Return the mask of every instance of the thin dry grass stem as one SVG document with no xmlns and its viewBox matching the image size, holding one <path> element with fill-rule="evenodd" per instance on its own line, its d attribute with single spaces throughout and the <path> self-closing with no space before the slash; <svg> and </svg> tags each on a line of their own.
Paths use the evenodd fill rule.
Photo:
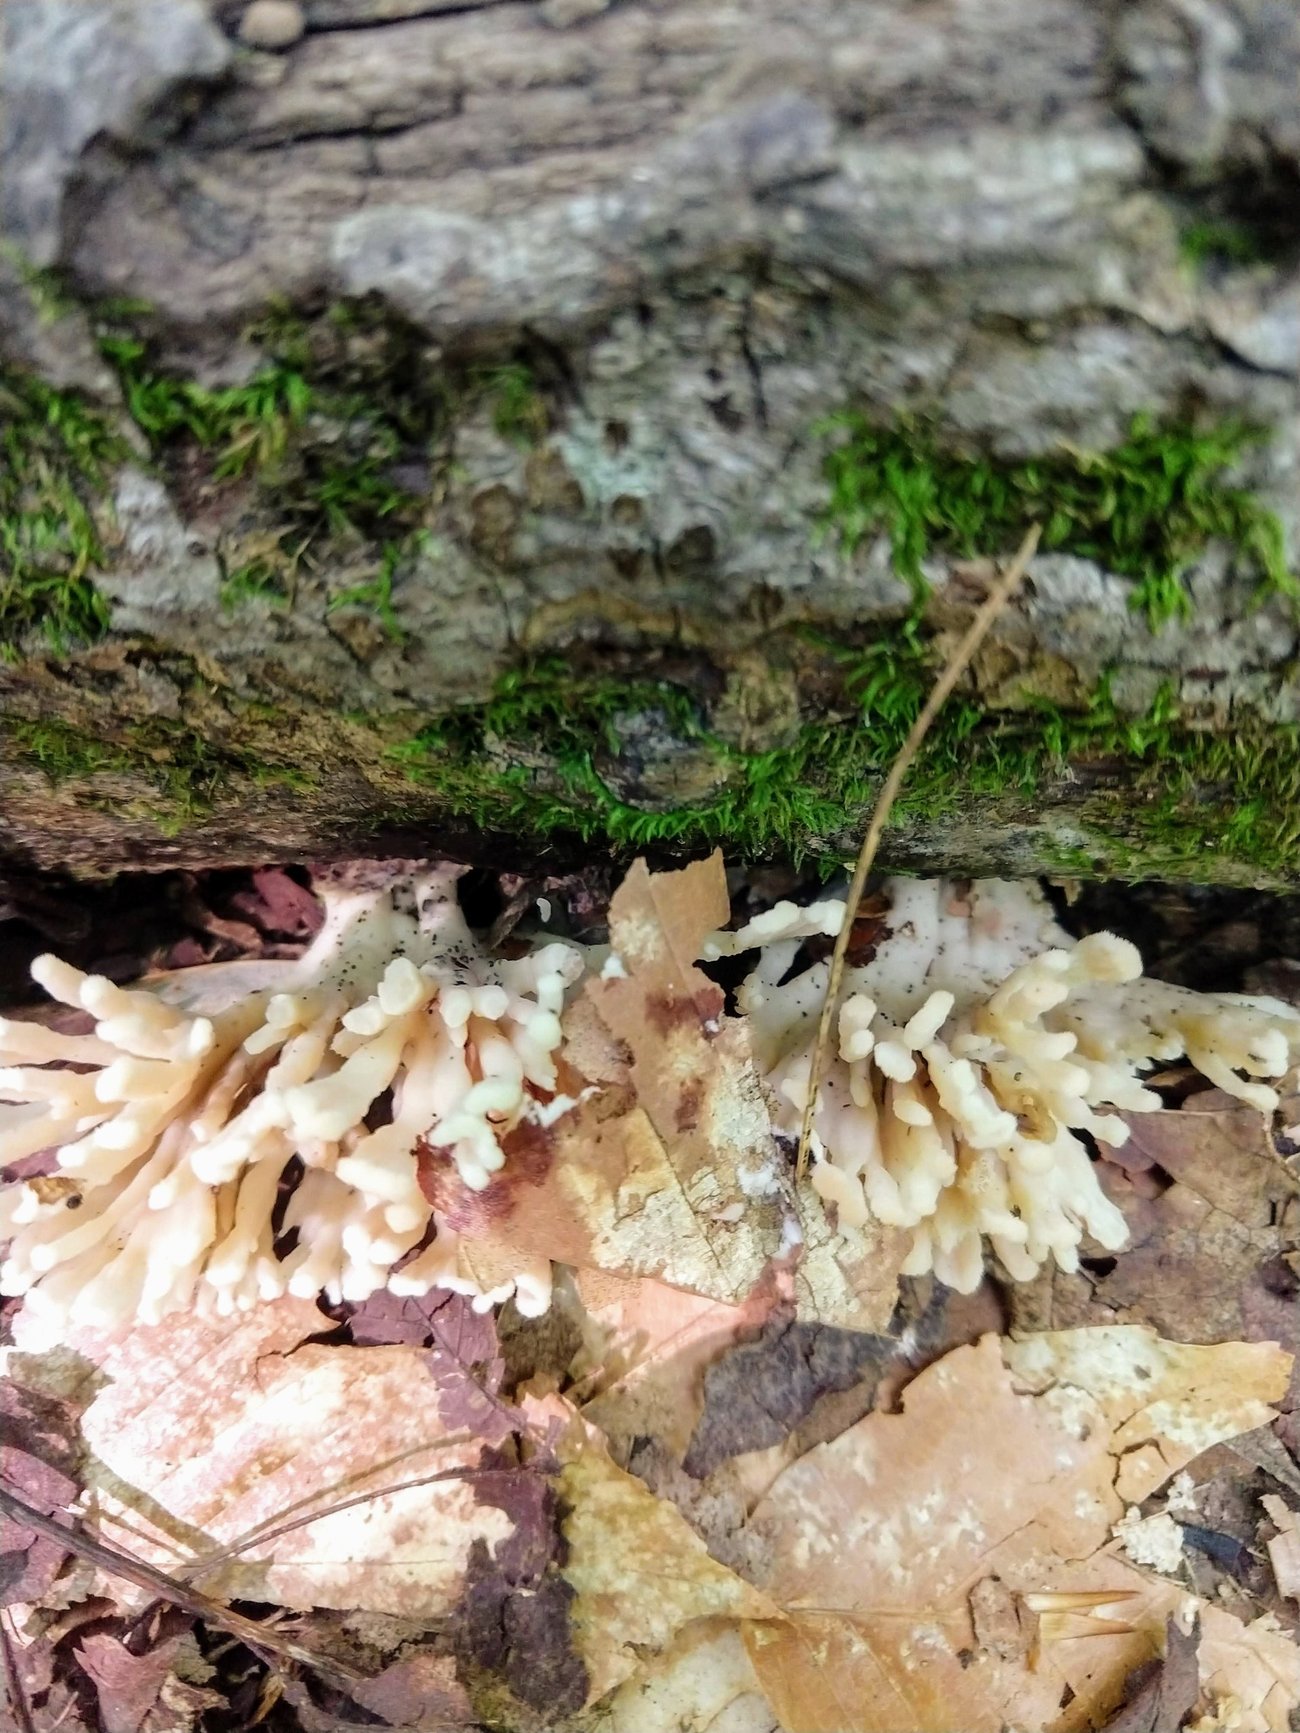
<svg viewBox="0 0 1300 1733">
<path fill-rule="evenodd" d="M 204 1575 L 253 1546 L 262 1544 L 356 1506 L 401 1492 L 451 1480 L 473 1480 L 503 1473 L 502 1467 L 460 1467 L 377 1487 L 355 1494 L 320 1509 L 282 1520 L 261 1525 L 235 1541 L 187 1562 L 177 1570 L 177 1580 L 191 1580 Z M 530 1472 L 525 1468 L 514 1468 L 513 1472 Z"/>
<path fill-rule="evenodd" d="M 849 944 L 857 911 L 886 823 L 905 776 L 933 722 L 993 624 L 1021 582 L 1041 535 L 1041 525 L 1030 526 L 1015 556 L 981 607 L 940 675 L 890 769 L 878 797 L 856 863 L 847 896 L 842 924 L 835 945 L 812 1058 L 797 1151 L 796 1178 L 802 1179 L 806 1171 L 822 1072 L 833 1026 Z"/>
<path fill-rule="evenodd" d="M 4 1489 L 0 1489 L 0 1514 L 6 1514 L 21 1525 L 51 1539 L 109 1573 L 133 1583 L 213 1627 L 227 1632 L 264 1657 L 269 1652 L 309 1668 L 321 1677 L 345 1689 L 363 1680 L 365 1675 L 348 1665 L 270 1632 L 265 1625 L 237 1613 L 220 1602 L 176 1581 L 173 1577 L 116 1548 L 93 1539 L 37 1509 Z"/>
</svg>

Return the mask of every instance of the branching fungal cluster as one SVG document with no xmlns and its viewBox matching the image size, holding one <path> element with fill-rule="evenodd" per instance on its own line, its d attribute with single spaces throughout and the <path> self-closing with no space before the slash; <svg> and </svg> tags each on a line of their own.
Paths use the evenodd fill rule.
<svg viewBox="0 0 1300 1733">
<path fill-rule="evenodd" d="M 149 1322 L 188 1305 L 225 1314 L 286 1293 L 358 1300 L 389 1283 L 409 1294 L 447 1285 L 490 1303 L 514 1292 L 522 1310 L 537 1312 L 549 1303 L 550 1265 L 544 1258 L 487 1294 L 462 1264 L 456 1233 L 436 1222 L 418 1181 L 416 1147 L 421 1140 L 450 1156 L 466 1186 L 482 1190 L 503 1163 L 502 1137 L 525 1118 L 545 1118 L 569 1105 L 555 1094 L 564 989 L 582 970 L 581 952 L 561 943 L 545 944 L 514 961 L 489 961 L 464 922 L 454 894 L 455 868 L 387 878 L 374 888 L 321 887 L 327 920 L 308 952 L 294 962 L 226 964 L 177 972 L 142 988 L 124 989 L 46 955 L 33 966 L 34 979 L 58 1002 L 87 1014 L 94 1032 L 64 1033 L 36 1022 L 1 1021 L 0 1165 L 57 1147 L 57 1172 L 0 1191 L 1 1292 L 26 1295 L 28 1308 L 50 1322 L 112 1325 L 134 1316 Z M 277 1220 L 276 1205 L 295 1158 L 303 1169 Z M 427 1240 L 419 1255 L 395 1274 L 392 1267 Z"/>
<path fill-rule="evenodd" d="M 0 1166 L 17 1170 L 0 1190 L 0 1293 L 24 1295 L 31 1318 L 53 1341 L 68 1324 L 110 1326 L 186 1308 L 226 1315 L 287 1293 L 358 1301 L 381 1287 L 412 1294 L 447 1286 L 486 1306 L 512 1295 L 526 1314 L 547 1309 L 552 1267 L 543 1253 L 488 1253 L 442 1220 L 420 1184 L 423 1149 L 476 1192 L 493 1186 L 516 1127 L 551 1124 L 576 1105 L 557 1074 L 566 993 L 605 957 L 542 936 L 512 959 L 492 959 L 467 926 L 456 900 L 457 868 L 364 867 L 318 885 L 327 917 L 311 948 L 297 961 L 242 962 L 181 970 L 127 989 L 45 956 L 33 976 L 66 1011 L 50 1021 L 0 1019 Z M 1125 1221 L 1101 1188 L 1087 1140 L 1114 1148 L 1128 1136 L 1122 1114 L 1158 1110 L 1162 1101 L 1142 1080 L 1154 1068 L 1185 1058 L 1213 1084 L 1265 1112 L 1278 1103 L 1273 1085 L 1300 1055 L 1300 1014 L 1276 1000 L 1198 994 L 1143 978 L 1136 948 L 1106 932 L 1075 942 L 1056 925 L 1039 891 L 1022 883 L 898 880 L 888 883 L 889 910 L 872 956 L 849 966 L 814 1124 L 812 1183 L 850 1241 L 873 1221 L 912 1230 L 905 1274 L 933 1273 L 962 1291 L 979 1283 L 987 1241 L 1011 1277 L 1027 1280 L 1050 1259 L 1072 1270 L 1085 1235 L 1111 1250 L 1124 1243 Z M 831 899 L 804 907 L 786 902 L 705 944 L 705 959 L 757 951 L 757 963 L 737 992 L 778 1131 L 794 1136 L 801 1120 L 829 964 L 810 959 L 805 940 L 838 933 L 845 906 Z"/>
<path fill-rule="evenodd" d="M 870 1219 L 914 1230 L 904 1274 L 934 1273 L 958 1291 L 972 1290 L 981 1279 L 985 1237 L 1013 1279 L 1029 1280 L 1048 1259 L 1074 1270 L 1085 1233 L 1110 1250 L 1126 1241 L 1125 1219 L 1103 1193 L 1080 1131 L 1113 1148 L 1129 1136 L 1119 1112 L 1156 1111 L 1162 1099 L 1140 1081 L 1143 1071 L 1184 1057 L 1217 1087 L 1266 1112 L 1277 1106 L 1277 1091 L 1257 1079 L 1281 1077 L 1300 1050 L 1300 1014 L 1276 1000 L 1200 994 L 1143 978 L 1135 946 L 1107 932 L 1074 941 L 1056 925 L 1037 890 L 1018 883 L 896 879 L 889 884 L 888 927 L 870 962 L 847 970 L 837 1020 L 838 1050 L 823 1079 L 814 1126 L 812 1182 L 850 1237 Z M 778 1130 L 797 1135 L 805 1104 L 813 1045 L 830 966 L 823 961 L 796 972 L 804 939 L 838 932 L 845 905 L 833 900 L 804 907 L 782 902 L 737 932 L 716 934 L 706 954 L 718 956 L 760 949 L 759 961 L 739 991 L 739 1006 L 750 1020 L 756 1058 L 776 1097 Z"/>
</svg>

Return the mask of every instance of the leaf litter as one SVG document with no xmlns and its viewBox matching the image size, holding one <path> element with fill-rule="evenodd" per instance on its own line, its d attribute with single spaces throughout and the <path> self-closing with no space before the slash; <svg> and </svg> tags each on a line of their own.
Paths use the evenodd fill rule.
<svg viewBox="0 0 1300 1733">
<path fill-rule="evenodd" d="M 58 1349 L 27 1352 L 20 1309 L 0 1386 L 2 1488 L 57 1529 L 43 1534 L 5 1508 L 0 1538 L 7 1727 L 137 1733 L 252 1727 L 542 1728 L 585 1733 L 863 1733 L 877 1729 L 1111 1728 L 1113 1733 L 1283 1729 L 1300 1702 L 1297 1589 L 1295 1182 L 1282 1133 L 1232 1099 L 1193 1086 L 1176 1113 L 1132 1117 L 1133 1136 L 1099 1171 L 1130 1226 L 1129 1248 L 1018 1288 L 993 1279 L 962 1301 L 928 1278 L 899 1282 L 904 1244 L 888 1229 L 850 1254 L 774 1136 L 745 1021 L 694 958 L 731 910 L 718 860 L 663 875 L 636 867 L 610 905 L 608 965 L 567 1015 L 562 1079 L 578 1108 L 549 1127 L 521 1127 L 501 1188 L 474 1195 L 429 1151 L 420 1178 L 439 1211 L 474 1242 L 484 1280 L 523 1250 L 563 1264 L 550 1317 L 500 1319 L 445 1289 L 330 1307 L 287 1298 L 236 1319 L 71 1333 Z M 221 945 L 264 955 L 311 932 L 300 884 L 271 875 L 211 917 L 196 890 L 187 919 Z M 113 1571 L 123 1555 L 153 1574 L 134 1581 Z"/>
</svg>

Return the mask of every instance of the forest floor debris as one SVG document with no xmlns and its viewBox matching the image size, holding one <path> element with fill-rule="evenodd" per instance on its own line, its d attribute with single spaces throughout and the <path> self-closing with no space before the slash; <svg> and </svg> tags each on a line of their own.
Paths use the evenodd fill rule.
<svg viewBox="0 0 1300 1733">
<path fill-rule="evenodd" d="M 995 1733 L 1004 1726 L 1139 1733 L 1282 1733 L 1300 1708 L 1300 1397 L 1300 1215 L 1295 1096 L 1264 1118 L 1178 1064 L 1154 1080 L 1171 1111 L 1130 1117 L 1130 1139 L 1094 1163 L 1101 1188 L 1129 1226 L 1123 1249 L 1085 1248 L 1078 1270 L 1011 1285 L 992 1269 L 972 1295 L 955 1295 L 929 1276 L 897 1280 L 907 1237 L 886 1229 L 854 1258 L 833 1234 L 818 1238 L 786 1144 L 773 1139 L 725 968 L 699 968 L 700 940 L 733 914 L 716 867 L 665 876 L 634 869 L 608 909 L 609 968 L 568 1014 L 563 1064 L 592 1089 L 566 1119 L 520 1131 L 508 1208 L 432 1154 L 420 1180 L 490 1273 L 519 1249 L 561 1264 L 546 1315 L 491 1314 L 445 1289 L 327 1304 L 287 1296 L 237 1317 L 70 1331 L 58 1348 L 26 1342 L 22 1307 L 7 1301 L 0 1399 L 0 1729 L 7 1733 L 312 1733 L 375 1726 L 438 1733 L 484 1728 L 536 1733 Z M 314 904 L 300 876 L 272 869 L 251 880 L 190 878 L 174 905 L 189 927 L 152 941 L 141 917 L 133 966 L 295 955 L 312 938 Z M 1214 945 L 1217 988 L 1270 959 L 1244 947 L 1237 977 Z M 1164 917 L 1174 946 L 1189 949 L 1186 924 Z M 97 965 L 95 922 L 76 941 Z"/>
</svg>

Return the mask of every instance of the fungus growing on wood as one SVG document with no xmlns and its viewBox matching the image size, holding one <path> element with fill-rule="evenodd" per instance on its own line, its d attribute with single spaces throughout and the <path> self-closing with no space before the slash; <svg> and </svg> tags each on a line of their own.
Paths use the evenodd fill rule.
<svg viewBox="0 0 1300 1733">
<path fill-rule="evenodd" d="M 14 1182 L 0 1192 L 1 1292 L 20 1295 L 55 1335 L 65 1323 L 113 1325 L 136 1316 L 147 1323 L 183 1307 L 226 1314 L 284 1294 L 358 1300 L 387 1284 L 407 1294 L 447 1285 L 488 1305 L 513 1293 L 523 1311 L 537 1312 L 549 1303 L 550 1265 L 520 1268 L 487 1293 L 459 1256 L 458 1236 L 436 1221 L 418 1182 L 416 1146 L 422 1140 L 450 1158 L 467 1187 L 483 1189 L 503 1164 L 502 1137 L 526 1118 L 545 1121 L 570 1105 L 556 1090 L 564 990 L 582 970 L 582 953 L 564 943 L 544 943 L 512 961 L 489 959 L 463 920 L 455 895 L 456 868 L 378 869 L 320 884 L 327 918 L 309 949 L 296 961 L 240 962 L 176 971 L 127 989 L 46 955 L 33 964 L 33 976 L 52 998 L 85 1014 L 86 1033 L 68 1033 L 37 1021 L 0 1020 L 0 1166 L 53 1148 L 54 1174 Z"/>
<path fill-rule="evenodd" d="M 980 1282 L 986 1237 L 1012 1278 L 1029 1280 L 1049 1258 L 1072 1271 L 1085 1233 L 1112 1251 L 1127 1239 L 1124 1218 L 1102 1190 L 1081 1133 L 1114 1148 L 1129 1135 L 1120 1113 L 1157 1110 L 1162 1100 L 1140 1080 L 1149 1068 L 1185 1057 L 1216 1086 L 1267 1113 L 1279 1099 L 1265 1079 L 1283 1076 L 1300 1048 L 1300 1014 L 1275 999 L 1201 994 L 1141 977 L 1141 958 L 1132 943 L 1105 932 L 1075 942 L 1059 928 L 1035 887 L 1007 881 L 891 880 L 886 931 L 870 961 L 848 968 L 837 1012 L 838 1047 L 822 1083 L 814 1126 L 812 1182 L 848 1239 L 870 1219 L 914 1230 L 904 1274 L 934 1273 L 955 1289 L 970 1291 Z M 756 1060 L 775 1094 L 778 1130 L 797 1136 L 806 1100 L 812 1051 L 830 964 L 796 968 L 803 940 L 838 932 L 845 905 L 832 899 L 805 907 L 782 902 L 737 931 L 713 935 L 705 959 L 759 949 L 759 960 L 737 994 L 750 1023 Z"/>
</svg>

